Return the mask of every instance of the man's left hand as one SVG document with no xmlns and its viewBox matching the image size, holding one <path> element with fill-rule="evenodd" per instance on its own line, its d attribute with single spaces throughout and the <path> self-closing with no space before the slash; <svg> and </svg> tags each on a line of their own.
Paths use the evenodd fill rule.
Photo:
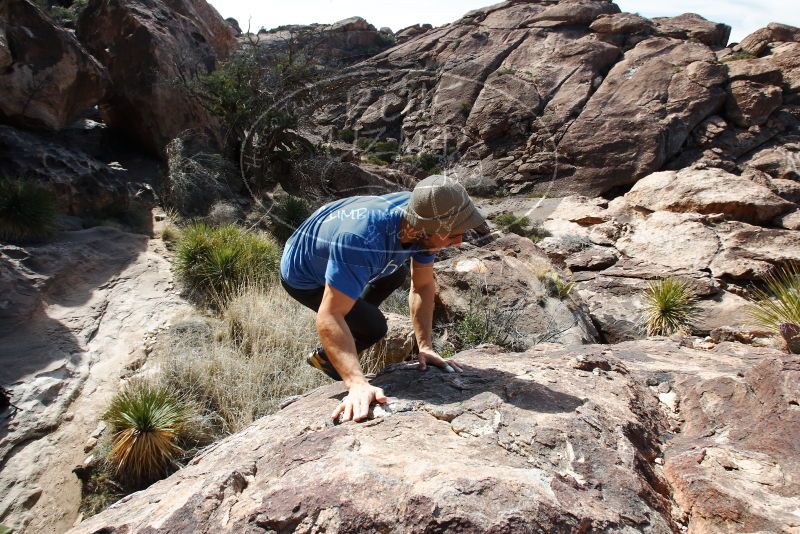
<svg viewBox="0 0 800 534">
<path fill-rule="evenodd" d="M 419 371 L 426 371 L 428 365 L 432 365 L 449 372 L 461 372 L 463 371 L 459 364 L 452 360 L 445 360 L 433 350 L 420 350 L 419 355 Z"/>
</svg>

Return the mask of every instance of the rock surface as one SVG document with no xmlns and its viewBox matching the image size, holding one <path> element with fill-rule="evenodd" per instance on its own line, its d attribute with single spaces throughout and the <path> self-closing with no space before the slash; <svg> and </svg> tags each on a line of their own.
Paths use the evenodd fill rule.
<svg viewBox="0 0 800 534">
<path fill-rule="evenodd" d="M 30 132 L 7 126 L 0 126 L 0 175 L 12 178 L 22 178 L 38 182 L 55 194 L 60 211 L 75 215 L 100 215 L 106 213 L 122 213 L 129 208 L 149 209 L 154 200 L 151 185 L 157 186 L 161 178 L 161 170 L 157 162 L 127 149 L 120 150 L 109 146 L 104 126 L 89 119 L 55 134 Z"/>
<path fill-rule="evenodd" d="M 97 424 L 99 412 L 118 386 L 119 372 L 131 360 L 142 356 L 143 337 L 161 326 L 185 304 L 174 291 L 169 264 L 163 254 L 146 236 L 129 234 L 105 226 L 76 232 L 64 232 L 52 243 L 28 247 L 0 246 L 0 368 L 0 384 L 12 391 L 12 400 L 20 409 L 5 423 L 0 439 L 0 522 L 24 532 L 62 532 L 74 522 L 80 499 L 80 485 L 70 470 L 83 459 L 82 446 Z"/>
<path fill-rule="evenodd" d="M 552 285 L 551 276 L 562 276 L 543 252 L 538 249 L 530 239 L 512 234 L 507 235 L 478 248 L 466 248 L 447 259 L 436 263 L 438 313 L 443 313 L 446 322 L 454 322 L 469 314 L 475 317 L 486 317 L 498 329 L 508 336 L 508 345 L 526 348 L 545 342 L 578 344 L 597 341 L 597 332 L 579 300 L 567 295 L 558 295 Z"/>
<path fill-rule="evenodd" d="M 66 127 L 81 114 L 98 103 L 105 95 L 108 83 L 106 70 L 81 45 L 71 32 L 57 26 L 37 7 L 27 0 L 5 0 L 0 7 L 0 121 L 22 127 L 55 130 Z"/>
<path fill-rule="evenodd" d="M 573 196 L 551 199 L 529 198 L 501 199 L 478 202 L 488 216 L 503 212 L 527 217 L 550 234 L 535 245 L 558 267 L 568 269 L 573 274 L 564 276 L 575 282 L 575 294 L 583 304 L 606 342 L 641 338 L 644 306 L 643 293 L 651 281 L 673 276 L 686 278 L 701 300 L 702 315 L 693 325 L 695 333 L 705 335 L 716 328 L 735 327 L 751 333 L 751 338 L 766 335 L 751 326 L 747 310 L 750 285 L 779 266 L 800 260 L 800 234 L 795 230 L 797 209 L 795 204 L 776 195 L 766 185 L 717 169 L 686 169 L 656 173 L 641 180 L 623 197 L 608 201 Z M 768 177 L 764 182 L 775 187 Z"/>
<path fill-rule="evenodd" d="M 237 46 L 233 30 L 205 0 L 147 0 L 143 2 L 128 0 L 91 0 L 78 20 L 78 35 L 81 41 L 108 70 L 112 86 L 109 96 L 101 109 L 105 121 L 111 126 L 125 132 L 156 154 L 162 154 L 166 144 L 186 129 L 198 129 L 214 136 L 218 134 L 208 113 L 187 87 L 197 76 L 211 72 L 220 60 L 225 59 Z"/>
<path fill-rule="evenodd" d="M 797 515 L 797 433 L 800 429 L 800 416 L 792 404 L 797 398 L 798 357 L 727 343 L 708 351 L 689 349 L 667 341 L 562 349 L 546 345 L 522 354 L 501 354 L 489 347 L 459 354 L 465 373 L 449 375 L 433 369 L 422 375 L 412 366 L 395 366 L 372 381 L 391 395 L 386 407 L 374 408 L 372 421 L 332 426 L 324 420 L 345 390 L 340 384 L 324 387 L 205 451 L 183 470 L 78 525 L 71 533 L 119 532 L 276 531 L 313 532 L 533 532 L 576 531 L 713 532 L 736 531 L 742 519 L 748 531 L 791 531 L 800 525 Z M 701 433 L 713 417 L 713 432 Z M 764 431 L 775 437 L 762 441 Z"/>
<path fill-rule="evenodd" d="M 380 31 L 361 17 L 351 17 L 332 24 L 291 25 L 279 27 L 264 33 L 242 35 L 240 41 L 245 45 L 255 43 L 270 53 L 284 53 L 300 45 L 312 51 L 314 61 L 331 67 L 337 68 L 359 62 L 390 47 L 394 41 L 390 34 Z"/>
<path fill-rule="evenodd" d="M 694 165 L 721 168 L 738 175 L 752 168 L 745 156 L 772 142 L 778 147 L 791 147 L 800 116 L 797 106 L 800 83 L 799 43 L 779 41 L 791 37 L 792 31 L 765 31 L 764 38 L 773 39 L 757 59 L 738 59 L 726 45 L 730 28 L 693 14 L 650 20 L 620 11 L 613 3 L 597 0 L 563 0 L 559 1 L 506 2 L 473 11 L 452 24 L 426 30 L 414 27 L 397 32 L 397 45 L 349 68 L 322 92 L 327 96 L 313 122 L 319 131 L 355 130 L 362 137 L 398 139 L 401 154 L 434 154 L 449 171 L 466 181 L 492 177 L 503 191 L 614 196 L 650 173 Z"/>
<path fill-rule="evenodd" d="M 781 198 L 766 187 L 742 177 L 736 176 L 718 169 L 697 170 L 685 169 L 679 172 L 673 171 L 664 171 L 650 175 L 637 182 L 634 186 L 624 197 L 630 205 L 654 211 L 692 212 L 706 214 L 720 213 L 732 219 L 759 224 L 767 224 L 779 215 L 792 209 L 794 204 Z"/>
</svg>

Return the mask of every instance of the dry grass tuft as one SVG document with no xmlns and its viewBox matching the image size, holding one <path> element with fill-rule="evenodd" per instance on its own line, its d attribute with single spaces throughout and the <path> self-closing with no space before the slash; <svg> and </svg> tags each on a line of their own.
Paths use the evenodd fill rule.
<svg viewBox="0 0 800 534">
<path fill-rule="evenodd" d="M 328 378 L 305 363 L 305 355 L 318 345 L 314 314 L 291 298 L 280 286 L 251 287 L 240 290 L 230 301 L 223 311 L 221 323 L 207 340 L 192 334 L 174 334 L 162 343 L 160 349 L 162 379 L 200 404 L 218 420 L 221 434 L 232 433 L 241 430 L 257 419 L 276 411 L 282 399 L 292 395 L 301 394 L 329 382 Z"/>
</svg>

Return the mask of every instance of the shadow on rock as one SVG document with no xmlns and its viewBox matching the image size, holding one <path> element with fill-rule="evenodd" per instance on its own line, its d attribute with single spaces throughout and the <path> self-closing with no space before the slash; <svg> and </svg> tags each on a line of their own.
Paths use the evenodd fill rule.
<svg viewBox="0 0 800 534">
<path fill-rule="evenodd" d="M 545 413 L 559 413 L 572 412 L 585 402 L 580 398 L 553 390 L 531 379 L 524 379 L 514 374 L 495 368 L 480 368 L 462 364 L 463 373 L 448 373 L 433 367 L 424 372 L 419 372 L 417 364 L 403 364 L 391 365 L 383 370 L 370 384 L 382 388 L 387 396 L 395 397 L 402 401 L 417 401 L 431 405 L 456 405 L 469 400 L 484 400 L 489 403 L 508 403 L 521 409 Z M 347 393 L 342 393 L 334 398 L 342 400 Z"/>
</svg>

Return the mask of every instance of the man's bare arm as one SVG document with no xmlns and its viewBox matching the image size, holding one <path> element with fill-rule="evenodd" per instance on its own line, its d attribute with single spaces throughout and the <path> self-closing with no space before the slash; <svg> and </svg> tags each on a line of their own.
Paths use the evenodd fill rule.
<svg viewBox="0 0 800 534">
<path fill-rule="evenodd" d="M 343 414 L 342 420 L 347 421 L 351 419 L 358 421 L 367 417 L 370 405 L 373 401 L 385 402 L 386 398 L 381 389 L 371 386 L 365 378 L 359 362 L 354 339 L 344 318 L 356 302 L 340 291 L 326 284 L 321 304 L 317 313 L 316 325 L 325 353 L 349 389 L 349 394 L 331 415 L 334 419 Z"/>
<path fill-rule="evenodd" d="M 422 264 L 412 260 L 412 277 L 411 289 L 409 293 L 409 304 L 412 323 L 420 352 L 419 357 L 419 370 L 425 370 L 428 363 L 445 369 L 449 366 L 453 370 L 461 371 L 460 366 L 454 361 L 446 361 L 439 356 L 434 349 L 432 344 L 433 316 L 436 286 L 433 271 L 433 263 L 427 264 Z"/>
</svg>

